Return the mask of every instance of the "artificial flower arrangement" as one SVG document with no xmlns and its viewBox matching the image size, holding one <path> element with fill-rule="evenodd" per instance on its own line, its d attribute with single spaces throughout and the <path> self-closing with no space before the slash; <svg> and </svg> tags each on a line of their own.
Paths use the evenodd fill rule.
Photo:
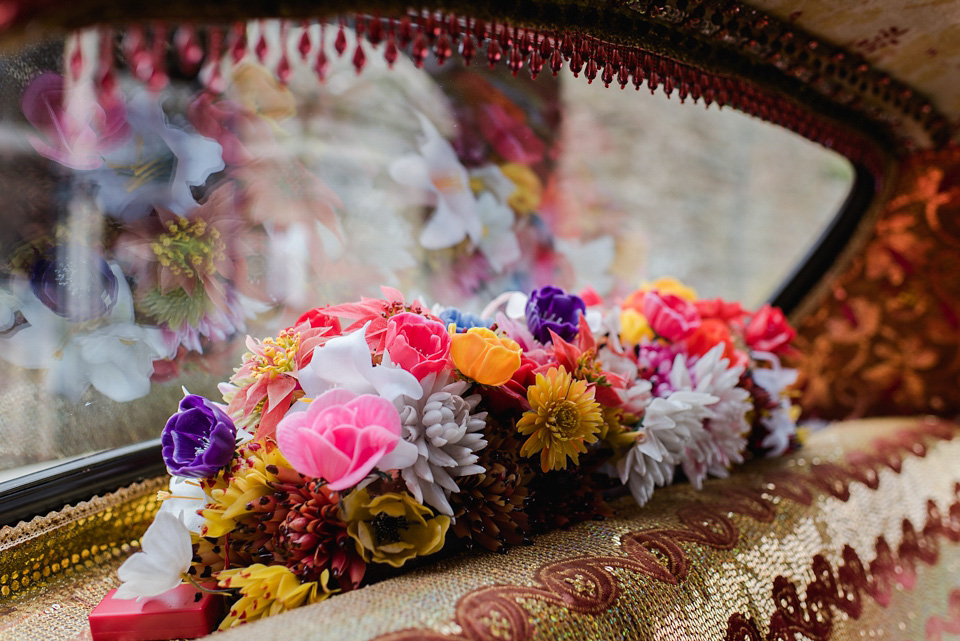
<svg viewBox="0 0 960 641">
<path fill-rule="evenodd" d="M 724 300 L 697 300 L 694 291 L 668 278 L 643 287 L 608 309 L 591 290 L 576 296 L 553 286 L 500 296 L 479 316 L 404 300 L 398 291 L 383 287 L 384 298 L 312 309 L 276 337 L 247 341 L 249 351 L 231 379 L 220 386 L 224 403 L 187 393 L 161 433 L 163 457 L 173 477 L 157 517 L 143 536 L 142 549 L 120 566 L 117 598 L 149 597 L 176 588 L 183 580 L 215 585 L 233 598 L 223 629 L 330 597 L 386 577 L 426 556 L 474 547 L 503 551 L 542 531 L 612 514 L 602 493 L 625 485 L 640 505 L 681 474 L 698 488 L 707 476 L 726 476 L 731 468 L 751 457 L 780 455 L 796 445 L 796 413 L 786 389 L 796 373 L 779 365 L 795 333 L 780 311 L 767 305 L 752 313 Z"/>
</svg>

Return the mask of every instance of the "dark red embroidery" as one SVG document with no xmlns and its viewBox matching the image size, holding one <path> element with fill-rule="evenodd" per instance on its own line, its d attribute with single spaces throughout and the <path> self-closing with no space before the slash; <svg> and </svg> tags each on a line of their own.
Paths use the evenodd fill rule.
<svg viewBox="0 0 960 641">
<path fill-rule="evenodd" d="M 621 591 L 613 570 L 622 568 L 667 584 L 678 584 L 686 579 L 690 564 L 681 542 L 728 551 L 738 545 L 741 533 L 731 514 L 739 514 L 762 523 L 773 522 L 778 511 L 774 496 L 809 506 L 818 492 L 847 502 L 853 482 L 875 490 L 880 484 L 879 471 L 885 468 L 899 474 L 905 454 L 922 457 L 928 452 L 922 438 L 949 440 L 955 436 L 955 426 L 939 422 L 923 422 L 917 427 L 876 443 L 871 454 L 851 453 L 844 463 L 812 464 L 806 473 L 781 470 L 760 475 L 755 489 L 705 490 L 720 497 L 712 502 L 696 501 L 677 507 L 676 514 L 681 526 L 631 532 L 621 536 L 620 556 L 573 558 L 545 565 L 535 575 L 538 586 L 491 586 L 478 589 L 459 599 L 454 620 L 462 629 L 462 636 L 434 637 L 418 636 L 420 631 L 405 631 L 402 636 L 381 637 L 378 641 L 404 641 L 418 638 L 484 641 L 503 640 L 520 641 L 532 638 L 534 631 L 530 615 L 518 600 L 534 599 L 582 613 L 600 614 L 613 606 Z M 861 615 L 863 594 L 883 605 L 889 604 L 896 585 L 912 586 L 917 563 L 936 563 L 940 538 L 960 542 L 960 483 L 957 487 L 958 498 L 945 516 L 933 502 L 927 504 L 927 521 L 920 533 L 906 520 L 903 525 L 904 537 L 895 552 L 881 535 L 876 541 L 876 556 L 866 568 L 852 547 L 846 546 L 836 570 L 820 554 L 812 560 L 815 579 L 808 586 L 803 600 L 794 585 L 782 576 L 775 580 L 773 594 L 776 607 L 766 639 L 794 640 L 799 633 L 816 640 L 828 638 L 837 610 L 855 619 Z M 760 641 L 763 637 L 753 619 L 737 613 L 729 619 L 726 641 Z"/>
<path fill-rule="evenodd" d="M 835 610 L 844 611 L 851 619 L 858 620 L 862 612 L 862 594 L 867 595 L 886 608 L 890 603 L 893 591 L 898 585 L 907 590 L 915 588 L 917 564 L 935 565 L 939 556 L 939 538 L 955 542 L 959 539 L 956 516 L 960 516 L 960 482 L 954 488 L 955 499 L 949 510 L 950 515 L 944 518 L 935 503 L 928 501 L 926 522 L 920 534 L 906 518 L 902 523 L 903 537 L 895 553 L 883 536 L 878 537 L 875 547 L 876 555 L 867 572 L 857 554 L 849 545 L 844 548 L 841 562 L 835 571 L 822 555 L 815 556 L 812 565 L 815 578 L 806 588 L 805 599 L 801 599 L 796 586 L 783 576 L 775 578 L 772 594 L 775 608 L 766 637 L 762 636 L 756 623 L 737 612 L 729 620 L 725 641 L 794 641 L 799 634 L 812 641 L 828 641 L 832 635 Z M 927 623 L 927 639 L 939 638 L 943 631 L 954 630 L 960 633 L 960 589 L 950 597 L 950 622 L 932 616 Z"/>
<path fill-rule="evenodd" d="M 960 590 L 953 590 L 948 598 L 948 618 L 944 619 L 934 615 L 930 616 L 927 621 L 925 628 L 925 634 L 927 641 L 942 641 L 942 635 L 945 633 L 953 635 L 960 634 Z"/>
</svg>

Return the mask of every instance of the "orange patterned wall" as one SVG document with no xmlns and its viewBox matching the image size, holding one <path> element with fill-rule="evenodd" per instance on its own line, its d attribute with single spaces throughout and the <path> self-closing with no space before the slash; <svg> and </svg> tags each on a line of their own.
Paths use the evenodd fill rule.
<svg viewBox="0 0 960 641">
<path fill-rule="evenodd" d="M 953 416 L 960 414 L 960 148 L 933 153 L 924 153 L 905 159 L 895 193 L 874 223 L 874 230 L 849 267 L 831 282 L 825 300 L 799 323 L 797 345 L 804 355 L 799 365 L 801 369 L 802 405 L 808 415 L 829 418 L 925 413 Z"/>
</svg>

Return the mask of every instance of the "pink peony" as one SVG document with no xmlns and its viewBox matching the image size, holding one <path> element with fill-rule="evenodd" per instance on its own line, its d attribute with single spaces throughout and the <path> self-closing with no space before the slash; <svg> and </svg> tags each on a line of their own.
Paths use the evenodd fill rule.
<svg viewBox="0 0 960 641">
<path fill-rule="evenodd" d="M 656 291 L 647 291 L 642 298 L 643 313 L 655 333 L 660 337 L 672 342 L 683 340 L 699 326 L 701 322 L 700 316 L 694 303 L 672 294 L 662 294 Z"/>
<path fill-rule="evenodd" d="M 451 338 L 443 324 L 414 313 L 404 312 L 391 317 L 387 323 L 385 346 L 392 362 L 410 372 L 420 380 L 431 373 L 439 372 L 450 365 Z"/>
<path fill-rule="evenodd" d="M 787 350 L 790 342 L 796 335 L 796 331 L 792 328 L 781 310 L 766 304 L 752 316 L 745 330 L 745 341 L 751 349 L 764 352 L 781 353 Z"/>
<path fill-rule="evenodd" d="M 391 402 L 381 397 L 367 394 L 359 395 L 344 389 L 332 389 L 319 396 L 309 406 L 306 412 L 298 412 L 286 415 L 277 426 L 276 439 L 282 453 L 296 471 L 306 476 L 326 479 L 330 490 L 340 491 L 356 485 L 388 454 L 394 450 L 401 438 L 401 423 L 399 413 Z"/>
</svg>

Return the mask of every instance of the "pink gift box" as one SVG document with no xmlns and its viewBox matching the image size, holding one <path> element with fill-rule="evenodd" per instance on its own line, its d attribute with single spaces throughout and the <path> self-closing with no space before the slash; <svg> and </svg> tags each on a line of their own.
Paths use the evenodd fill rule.
<svg viewBox="0 0 960 641">
<path fill-rule="evenodd" d="M 117 590 L 111 590 L 89 615 L 89 623 L 94 641 L 159 641 L 184 638 L 197 638 L 209 634 L 222 619 L 224 602 L 223 597 L 201 591 L 192 585 L 183 584 L 156 597 L 143 598 L 142 601 L 112 598 Z"/>
</svg>

